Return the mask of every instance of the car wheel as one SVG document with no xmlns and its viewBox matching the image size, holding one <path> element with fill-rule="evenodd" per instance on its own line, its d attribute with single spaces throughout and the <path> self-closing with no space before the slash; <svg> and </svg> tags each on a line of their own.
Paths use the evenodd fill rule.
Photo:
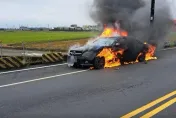
<svg viewBox="0 0 176 118">
<path fill-rule="evenodd" d="M 139 62 L 144 62 L 145 60 L 145 55 L 143 54 L 139 56 L 138 59 Z"/>
<path fill-rule="evenodd" d="M 120 63 L 122 66 L 126 64 L 125 63 L 123 60 L 120 60 Z"/>
<path fill-rule="evenodd" d="M 73 67 L 76 68 L 80 68 L 80 64 L 76 63 L 74 63 Z"/>
<path fill-rule="evenodd" d="M 124 65 L 124 61 L 121 59 L 123 58 L 121 54 L 119 53 L 118 52 L 117 57 L 120 61 L 120 64 L 123 65 Z"/>
<path fill-rule="evenodd" d="M 119 52 L 117 55 L 118 60 L 119 59 L 123 58 L 122 57 L 122 56 Z"/>
<path fill-rule="evenodd" d="M 100 69 L 104 68 L 105 64 L 105 58 L 103 57 L 95 57 L 94 62 L 94 68 L 96 69 Z"/>
</svg>

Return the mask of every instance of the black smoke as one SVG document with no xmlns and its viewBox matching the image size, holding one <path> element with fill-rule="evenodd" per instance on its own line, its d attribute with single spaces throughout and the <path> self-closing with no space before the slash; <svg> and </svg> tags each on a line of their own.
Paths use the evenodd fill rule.
<svg viewBox="0 0 176 118">
<path fill-rule="evenodd" d="M 155 15 L 155 19 L 153 25 L 150 25 L 150 7 L 151 3 L 149 2 L 152 0 L 94 0 L 91 12 L 90 13 L 91 18 L 97 23 L 106 24 L 114 24 L 117 20 L 120 24 L 120 27 L 125 30 L 128 31 L 129 35 L 130 36 L 134 37 L 139 40 L 144 42 L 145 41 L 155 45 L 162 44 L 167 37 L 167 36 L 170 31 L 172 24 L 171 16 L 169 6 L 166 0 L 156 0 Z"/>
</svg>

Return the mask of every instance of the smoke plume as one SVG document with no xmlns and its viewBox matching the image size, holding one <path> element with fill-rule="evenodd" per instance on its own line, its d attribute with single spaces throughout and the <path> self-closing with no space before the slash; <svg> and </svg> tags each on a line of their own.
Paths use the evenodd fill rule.
<svg viewBox="0 0 176 118">
<path fill-rule="evenodd" d="M 156 0 L 155 14 L 155 18 L 154 22 L 152 26 L 150 24 L 150 14 L 151 0 L 94 0 L 91 12 L 90 13 L 91 18 L 97 23 L 106 24 L 112 24 L 117 21 L 120 23 L 120 27 L 128 32 L 130 36 L 134 37 L 139 40 L 148 42 L 154 44 L 158 44 L 163 43 L 167 36 L 170 31 L 172 24 L 171 16 L 169 6 L 166 0 Z"/>
</svg>

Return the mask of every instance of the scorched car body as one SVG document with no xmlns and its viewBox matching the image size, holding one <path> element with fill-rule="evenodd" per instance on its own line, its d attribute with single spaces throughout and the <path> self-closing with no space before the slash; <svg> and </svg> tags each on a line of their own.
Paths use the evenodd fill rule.
<svg viewBox="0 0 176 118">
<path fill-rule="evenodd" d="M 140 62 L 145 61 L 145 51 L 146 53 L 148 49 L 147 44 L 145 44 L 137 40 L 130 37 L 124 37 L 118 36 L 120 37 L 102 37 L 98 38 L 90 43 L 87 44 L 81 47 L 79 47 L 72 49 L 68 52 L 68 65 L 71 66 L 75 67 L 88 66 L 92 66 L 96 69 L 100 69 L 104 67 L 105 63 L 105 61 L 104 57 L 98 57 L 97 55 L 105 48 L 111 48 L 113 51 L 117 51 L 121 49 L 124 49 L 124 53 L 121 55 L 122 54 L 117 54 L 117 59 L 119 59 L 122 65 L 126 62 L 130 62 L 138 60 Z M 142 54 L 142 55 L 138 57 L 138 56 L 141 52 Z"/>
</svg>

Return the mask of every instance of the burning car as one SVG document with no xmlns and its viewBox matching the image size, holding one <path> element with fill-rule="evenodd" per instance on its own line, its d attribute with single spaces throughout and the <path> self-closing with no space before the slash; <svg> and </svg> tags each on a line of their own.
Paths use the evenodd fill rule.
<svg viewBox="0 0 176 118">
<path fill-rule="evenodd" d="M 70 50 L 69 49 L 68 55 L 68 59 L 67 59 L 69 67 L 70 66 L 76 67 L 87 66 L 92 66 L 96 69 L 108 68 L 126 64 L 138 62 L 144 62 L 148 60 L 155 59 L 157 57 L 153 57 L 155 52 L 156 47 L 153 45 L 141 42 L 141 41 L 133 37 L 129 37 L 127 32 L 123 30 L 120 29 L 117 24 L 113 27 L 105 27 L 103 31 L 99 37 L 94 40 L 89 42 L 85 45 L 81 47 L 77 47 Z"/>
<path fill-rule="evenodd" d="M 75 67 L 88 66 L 92 66 L 96 69 L 99 69 L 113 67 L 121 65 L 126 64 L 137 62 L 143 62 L 150 59 L 154 59 L 153 54 L 154 56 L 155 48 L 155 47 L 146 43 L 143 43 L 136 39 L 126 36 L 115 36 L 113 37 L 99 37 L 93 41 L 81 47 L 78 47 L 70 50 L 68 54 L 68 65 L 71 66 Z"/>
<path fill-rule="evenodd" d="M 102 37 L 98 38 L 94 41 L 90 42 L 86 45 L 82 47 L 75 48 L 69 51 L 68 58 L 68 64 L 71 66 L 77 67 L 84 66 L 92 66 L 96 68 L 97 69 L 103 68 L 105 65 L 106 58 L 102 56 L 97 56 L 105 49 L 110 50 L 114 48 L 117 44 L 118 39 L 120 39 L 120 37 Z"/>
</svg>

